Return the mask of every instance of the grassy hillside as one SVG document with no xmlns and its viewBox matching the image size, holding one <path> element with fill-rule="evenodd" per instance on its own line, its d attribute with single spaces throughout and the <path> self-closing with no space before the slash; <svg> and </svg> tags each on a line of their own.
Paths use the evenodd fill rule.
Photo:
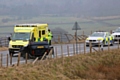
<svg viewBox="0 0 120 80">
<path fill-rule="evenodd" d="M 119 80 L 120 78 L 120 50 L 112 50 L 108 52 L 107 51 L 98 53 L 81 54 L 74 56 L 70 57 L 62 58 L 51 60 L 47 60 L 40 63 L 36 63 L 34 66 L 29 64 L 27 65 L 23 65 L 19 67 L 18 67 L 0 68 L 0 79 L 3 80 L 75 80 L 88 79 L 86 80 L 93 79 L 97 80 L 100 79 L 104 79 L 111 80 L 115 79 Z"/>
</svg>

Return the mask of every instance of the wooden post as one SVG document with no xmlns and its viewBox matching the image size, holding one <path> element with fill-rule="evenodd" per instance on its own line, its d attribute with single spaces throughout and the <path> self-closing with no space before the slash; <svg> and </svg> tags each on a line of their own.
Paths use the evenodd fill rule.
<svg viewBox="0 0 120 80">
<path fill-rule="evenodd" d="M 75 56 L 75 47 L 73 42 L 73 53 Z"/>
<path fill-rule="evenodd" d="M 119 38 L 118 40 L 118 50 L 119 48 Z"/>
<path fill-rule="evenodd" d="M 1 55 L 1 59 L 0 60 L 1 64 L 0 64 L 2 68 L 2 53 Z"/>
<path fill-rule="evenodd" d="M 110 42 L 108 40 L 108 52 L 110 49 Z"/>
<path fill-rule="evenodd" d="M 67 34 L 65 34 L 68 40 L 68 43 L 70 43 L 70 40 Z"/>
<path fill-rule="evenodd" d="M 81 46 L 79 42 L 79 53 L 81 53 Z"/>
<path fill-rule="evenodd" d="M 8 67 L 8 53 L 7 56 L 6 67 Z"/>
<path fill-rule="evenodd" d="M 60 35 L 58 35 L 58 43 L 60 43 Z"/>
<path fill-rule="evenodd" d="M 57 57 L 57 47 L 55 47 L 56 55 L 56 59 Z"/>
<path fill-rule="evenodd" d="M 33 66 L 37 61 L 39 58 L 38 56 L 32 63 Z"/>
<path fill-rule="evenodd" d="M 61 49 L 62 59 L 63 57 L 63 47 L 61 43 Z"/>
<path fill-rule="evenodd" d="M 69 58 L 69 46 L 67 44 L 67 48 L 68 56 Z"/>
<path fill-rule="evenodd" d="M 84 55 L 86 52 L 86 43 L 84 41 Z"/>
<path fill-rule="evenodd" d="M 61 44 L 63 43 L 62 38 L 62 33 L 60 33 L 60 38 L 61 42 L 60 40 Z"/>
<path fill-rule="evenodd" d="M 101 47 L 100 40 L 98 44 L 99 48 L 99 52 L 100 50 L 100 45 Z"/>
<path fill-rule="evenodd" d="M 49 52 L 48 57 L 51 58 L 52 58 L 52 54 L 53 50 L 52 48 Z M 46 52 L 46 54 L 47 54 L 47 53 Z"/>
<path fill-rule="evenodd" d="M 21 54 L 20 52 L 18 56 L 17 66 L 19 66 L 20 62 L 20 58 Z"/>
<path fill-rule="evenodd" d="M 89 45 L 90 45 L 90 53 L 92 53 L 92 48 L 91 41 Z"/>
<path fill-rule="evenodd" d="M 45 52 L 40 61 L 43 60 L 47 53 L 48 52 Z"/>
<path fill-rule="evenodd" d="M 10 65 L 12 65 L 12 52 L 10 55 Z"/>
<path fill-rule="evenodd" d="M 26 53 L 26 58 L 25 63 L 27 64 L 28 57 L 28 53 Z"/>
</svg>

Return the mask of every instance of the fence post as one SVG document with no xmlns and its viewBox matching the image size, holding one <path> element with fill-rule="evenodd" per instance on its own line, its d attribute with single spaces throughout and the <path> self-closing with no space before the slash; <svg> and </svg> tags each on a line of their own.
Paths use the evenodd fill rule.
<svg viewBox="0 0 120 80">
<path fill-rule="evenodd" d="M 58 35 L 58 43 L 60 43 L 60 35 Z"/>
<path fill-rule="evenodd" d="M 73 53 L 75 56 L 75 47 L 73 42 Z"/>
<path fill-rule="evenodd" d="M 28 54 L 27 52 L 26 54 L 26 59 L 25 63 L 27 64 Z"/>
<path fill-rule="evenodd" d="M 10 55 L 10 65 L 12 65 L 12 52 Z"/>
<path fill-rule="evenodd" d="M 57 57 L 57 47 L 55 47 L 56 51 L 55 49 L 56 53 L 56 59 Z"/>
<path fill-rule="evenodd" d="M 118 50 L 119 48 L 119 38 L 118 40 Z"/>
<path fill-rule="evenodd" d="M 1 64 L 0 64 L 2 68 L 2 53 L 1 55 L 1 59 L 0 60 Z"/>
<path fill-rule="evenodd" d="M 35 61 L 36 63 L 39 58 L 38 56 L 32 63 L 33 66 L 35 63 Z"/>
<path fill-rule="evenodd" d="M 110 42 L 108 42 L 108 52 L 110 49 Z"/>
<path fill-rule="evenodd" d="M 81 53 L 81 46 L 79 42 L 79 53 Z"/>
<path fill-rule="evenodd" d="M 62 58 L 63 58 L 63 47 L 61 43 L 61 52 L 62 56 L 61 54 Z"/>
<path fill-rule="evenodd" d="M 92 48 L 91 41 L 89 45 L 90 45 L 90 53 L 92 53 Z"/>
<path fill-rule="evenodd" d="M 70 40 L 67 34 L 65 34 L 68 40 L 68 43 L 70 43 Z"/>
<path fill-rule="evenodd" d="M 67 44 L 67 48 L 68 56 L 69 58 L 69 46 Z"/>
<path fill-rule="evenodd" d="M 17 66 L 19 66 L 20 62 L 20 59 L 21 53 L 19 53 L 18 58 Z"/>
<path fill-rule="evenodd" d="M 7 56 L 7 61 L 6 62 L 7 66 L 5 67 L 8 67 L 8 53 Z"/>
<path fill-rule="evenodd" d="M 86 44 L 84 40 L 84 55 L 86 52 Z"/>
<path fill-rule="evenodd" d="M 99 52 L 100 50 L 100 46 L 103 46 L 100 44 L 100 40 L 98 44 L 99 48 Z"/>
<path fill-rule="evenodd" d="M 45 52 L 40 61 L 43 60 L 47 53 L 48 52 Z M 50 53 L 49 52 L 49 54 L 50 54 Z"/>
</svg>

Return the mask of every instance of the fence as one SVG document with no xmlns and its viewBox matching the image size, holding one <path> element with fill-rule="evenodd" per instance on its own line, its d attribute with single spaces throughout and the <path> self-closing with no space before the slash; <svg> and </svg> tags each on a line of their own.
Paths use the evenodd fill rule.
<svg viewBox="0 0 120 80">
<path fill-rule="evenodd" d="M 54 36 L 52 40 L 52 43 L 55 44 L 68 43 L 76 42 L 75 41 L 76 38 L 75 35 L 73 35 L 65 33 L 53 33 L 53 37 Z M 0 40 L 0 47 L 8 47 L 9 44 L 8 37 L 1 37 Z M 79 35 L 77 36 L 78 42 L 81 41 L 85 40 L 87 36 L 85 35 Z"/>
<path fill-rule="evenodd" d="M 99 46 L 96 48 L 92 46 L 91 47 L 91 43 L 89 44 L 90 46 L 88 47 L 87 48 L 85 42 L 82 43 L 80 42 L 85 40 L 87 36 L 83 35 L 85 34 L 81 35 L 78 35 L 77 37 L 78 41 L 78 45 L 76 47 L 76 43 L 74 43 L 76 38 L 74 35 L 69 34 L 65 34 L 61 33 L 62 34 L 53 34 L 58 36 L 54 37 L 52 42 L 56 44 L 56 43 L 60 43 L 60 45 L 61 46 L 54 46 L 54 50 L 55 56 L 54 58 L 60 58 L 72 56 L 80 54 L 85 54 L 90 52 L 90 53 L 94 52 L 98 52 L 106 50 L 109 50 L 107 51 L 111 50 L 111 48 L 109 44 L 107 47 L 101 47 Z M 1 67 L 6 66 L 6 67 L 11 66 L 16 66 L 14 65 L 19 66 L 19 65 L 24 63 L 26 64 L 30 63 L 29 62 L 27 58 L 27 56 L 23 63 L 20 62 L 21 56 L 20 52 L 16 59 L 16 62 L 13 62 L 14 57 L 9 57 L 9 55 L 7 54 L 1 54 L 0 57 L 0 65 Z M 0 38 L 1 43 L 0 45 L 3 46 L 8 46 L 8 42 L 7 37 L 5 38 Z M 35 64 L 38 60 L 38 56 L 34 61 L 30 62 L 31 64 Z M 41 60 L 45 59 L 44 57 L 46 56 L 46 52 L 39 62 L 41 62 Z M 119 49 L 119 44 L 117 44 L 116 47 L 117 48 Z M 47 57 L 46 60 L 49 59 L 51 59 L 51 57 Z M 69 44 L 61 44 L 62 43 L 71 43 Z M 51 56 L 51 52 L 50 51 L 49 56 Z M 4 60 L 3 58 L 4 56 Z"/>
<path fill-rule="evenodd" d="M 1 37 L 0 40 L 0 47 L 7 47 L 9 43 L 8 38 L 6 37 Z"/>
<path fill-rule="evenodd" d="M 112 47 L 117 48 L 119 49 L 120 44 L 116 44 L 116 46 L 112 46 L 114 47 L 110 46 L 110 45 L 104 47 L 99 45 L 99 42 L 97 47 L 92 46 L 90 42 L 89 46 L 90 44 L 89 48 L 88 46 L 87 48 L 85 43 L 81 43 L 79 42 L 77 47 L 78 49 L 76 52 L 76 48 L 75 43 L 69 44 L 62 44 L 59 46 L 54 46 L 54 58 L 53 55 L 51 53 L 53 52 L 51 51 L 50 51 L 48 56 L 46 58 L 46 52 L 39 61 L 38 59 L 39 59 L 38 57 L 33 61 L 30 60 L 29 62 L 27 55 L 28 55 L 26 52 L 26 57 L 21 63 L 21 53 L 19 53 L 16 57 L 12 57 L 7 54 L 5 54 L 1 53 L 0 56 L 0 66 L 2 67 L 15 66 L 19 66 L 21 64 L 33 64 L 33 65 L 37 62 L 41 62 L 43 60 L 53 59 L 66 57 L 73 56 L 80 54 L 85 54 L 95 52 L 99 53 L 100 52 L 105 51 L 109 51 L 113 49 L 114 48 Z"/>
<path fill-rule="evenodd" d="M 77 38 L 75 35 L 67 34 L 69 33 L 59 32 L 53 32 L 53 36 L 52 43 L 55 44 L 61 44 L 64 43 L 62 44 L 67 43 L 74 43 L 76 41 L 76 37 L 78 42 L 79 42 L 83 41 L 82 42 L 87 38 L 87 35 L 84 34 L 84 30 L 81 35 L 77 35 Z M 7 47 L 9 42 L 8 39 L 8 37 L 1 37 L 0 40 L 0 47 Z M 92 30 L 91 33 L 89 34 L 92 34 Z M 109 32 L 112 33 L 112 31 Z"/>
</svg>

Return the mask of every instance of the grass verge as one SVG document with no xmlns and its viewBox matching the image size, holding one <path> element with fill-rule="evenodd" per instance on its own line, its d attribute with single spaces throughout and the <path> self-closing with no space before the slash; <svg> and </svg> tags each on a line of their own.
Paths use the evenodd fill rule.
<svg viewBox="0 0 120 80">
<path fill-rule="evenodd" d="M 120 50 L 118 49 L 116 50 L 112 50 L 108 52 L 108 51 L 96 53 L 81 54 L 73 56 L 62 58 L 55 59 L 49 60 L 44 60 L 41 62 L 38 61 L 35 65 L 27 64 L 29 65 L 21 65 L 18 67 L 0 68 L 0 79 L 3 80 L 78 80 L 85 79 L 89 80 L 93 79 L 97 80 L 99 79 L 103 79 L 114 80 L 112 79 L 120 80 Z"/>
</svg>

